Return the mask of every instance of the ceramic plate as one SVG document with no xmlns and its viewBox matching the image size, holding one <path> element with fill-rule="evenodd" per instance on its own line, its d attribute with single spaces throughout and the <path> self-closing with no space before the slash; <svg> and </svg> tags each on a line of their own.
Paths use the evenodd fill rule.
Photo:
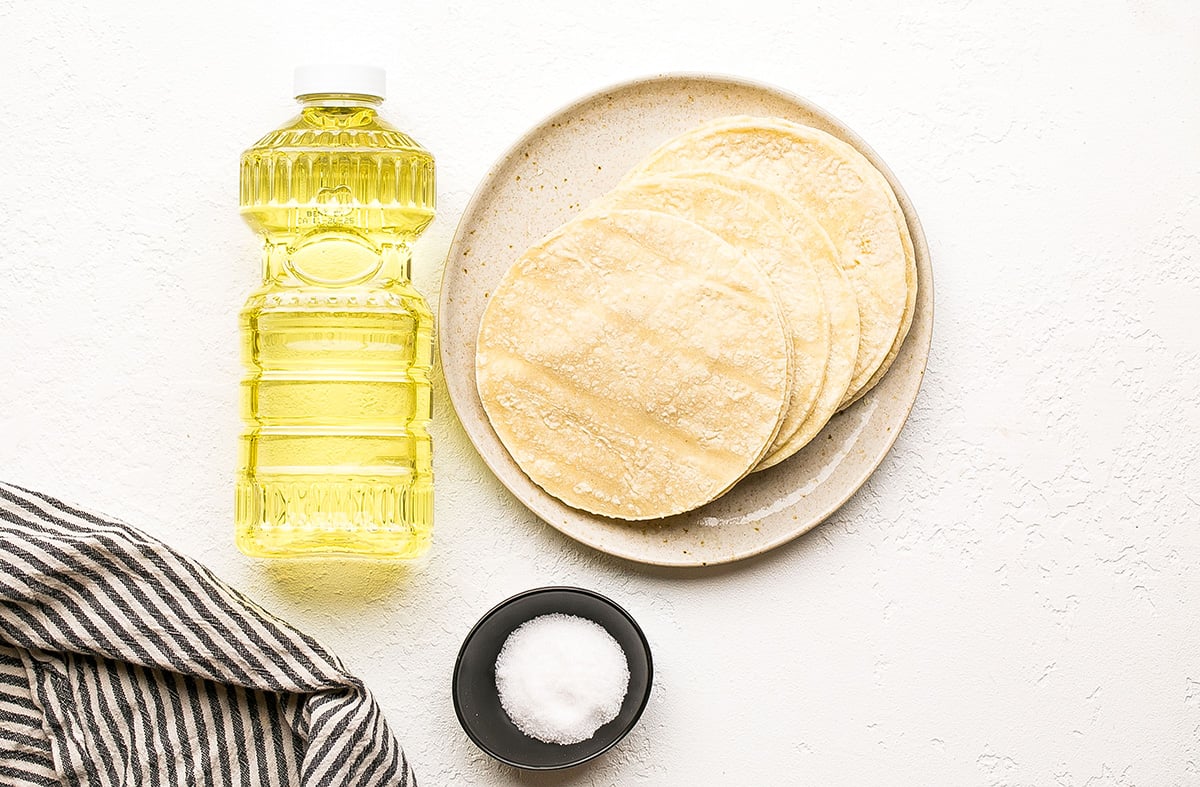
<svg viewBox="0 0 1200 787">
<path fill-rule="evenodd" d="M 769 550 L 813 528 L 838 508 L 865 482 L 892 446 L 917 397 L 931 340 L 933 283 L 927 245 L 912 204 L 886 165 L 856 134 L 826 112 L 800 98 L 768 86 L 730 78 L 701 75 L 668 75 L 622 84 L 579 100 L 534 127 L 496 163 L 468 204 L 449 251 L 441 291 L 439 325 L 441 359 L 451 401 L 472 442 L 500 481 L 540 518 L 574 539 L 615 556 L 657 565 L 692 566 L 730 562 Z M 476 335 L 487 297 L 520 253 L 615 185 L 623 174 L 663 141 L 706 120 L 735 113 L 785 117 L 826 131 L 856 147 L 888 178 L 907 219 L 916 254 L 919 288 L 911 330 L 890 371 L 872 391 L 830 421 L 822 433 L 792 458 L 766 471 L 749 475 L 720 499 L 689 513 L 651 522 L 627 523 L 574 510 L 544 492 L 518 468 L 490 426 L 477 394 L 474 373 Z"/>
</svg>

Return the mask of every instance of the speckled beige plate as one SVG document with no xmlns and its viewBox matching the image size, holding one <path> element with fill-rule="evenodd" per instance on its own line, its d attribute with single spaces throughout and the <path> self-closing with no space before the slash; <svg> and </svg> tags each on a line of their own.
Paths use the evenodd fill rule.
<svg viewBox="0 0 1200 787">
<path fill-rule="evenodd" d="M 928 354 L 932 324 L 932 273 L 925 239 L 911 202 L 885 164 L 858 136 L 818 107 L 775 88 L 731 78 L 699 75 L 669 75 L 626 83 L 581 99 L 537 125 L 504 155 L 479 186 L 463 215 L 448 255 L 440 298 L 439 337 L 442 366 L 453 406 L 481 456 L 504 485 L 538 516 L 564 533 L 601 551 L 639 562 L 672 566 L 709 565 L 733 561 L 769 550 L 813 528 L 845 502 L 875 470 L 895 440 L 917 397 Z M 911 330 L 888 374 L 867 395 L 833 418 L 815 440 L 786 462 L 745 478 L 723 497 L 695 511 L 663 520 L 635 523 L 607 519 L 572 509 L 541 490 L 522 473 L 493 432 L 479 400 L 474 379 L 476 337 L 486 299 L 511 264 L 529 245 L 582 210 L 590 201 L 614 187 L 624 174 L 664 140 L 711 118 L 742 114 L 785 117 L 827 131 L 857 148 L 885 175 L 895 192 L 909 226 L 915 249 L 919 287 Z"/>
</svg>

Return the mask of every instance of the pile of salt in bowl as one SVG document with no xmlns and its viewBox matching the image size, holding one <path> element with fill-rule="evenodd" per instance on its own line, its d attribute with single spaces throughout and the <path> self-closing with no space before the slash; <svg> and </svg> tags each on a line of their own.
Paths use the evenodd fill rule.
<svg viewBox="0 0 1200 787">
<path fill-rule="evenodd" d="M 495 665 L 496 685 L 501 705 L 514 724 L 527 736 L 546 743 L 568 745 L 588 740 L 604 725 L 617 717 L 627 692 L 630 674 L 624 651 L 604 628 L 591 620 L 571 615 L 552 613 L 533 618 L 513 631 L 502 646 Z"/>
</svg>

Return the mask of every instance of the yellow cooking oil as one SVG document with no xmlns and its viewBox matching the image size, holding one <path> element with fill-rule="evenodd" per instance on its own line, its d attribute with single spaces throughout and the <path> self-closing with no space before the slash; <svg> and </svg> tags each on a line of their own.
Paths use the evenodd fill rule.
<svg viewBox="0 0 1200 787">
<path fill-rule="evenodd" d="M 245 373 L 241 388 L 242 431 L 236 494 L 237 545 L 254 558 L 341 555 L 380 558 L 416 558 L 428 549 L 431 539 L 433 496 L 430 435 L 433 316 L 427 302 L 411 283 L 411 244 L 434 218 L 435 172 L 433 155 L 380 117 L 384 76 L 380 69 L 350 66 L 308 66 L 295 71 L 300 115 L 261 139 L 241 156 L 240 213 L 263 242 L 262 285 L 250 295 L 239 317 Z"/>
</svg>

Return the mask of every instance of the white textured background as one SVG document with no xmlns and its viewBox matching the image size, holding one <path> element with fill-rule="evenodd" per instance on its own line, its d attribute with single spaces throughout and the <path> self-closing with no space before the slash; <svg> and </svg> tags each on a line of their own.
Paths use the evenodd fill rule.
<svg viewBox="0 0 1200 787">
<path fill-rule="evenodd" d="M 1200 785 L 1200 8 L 1193 0 L 809 3 L 491 3 L 23 2 L 0 0 L 0 370 L 0 476 L 127 519 L 192 555 L 337 652 L 378 693 L 425 785 L 727 784 Z M 872 479 L 828 524 L 770 555 L 729 567 L 694 572 L 647 570 L 578 547 L 517 506 L 478 460 L 438 389 L 436 551 L 423 568 L 274 566 L 251 562 L 234 549 L 231 526 L 238 374 L 236 312 L 259 271 L 257 243 L 235 212 L 238 152 L 291 114 L 290 67 L 296 61 L 350 58 L 387 65 L 392 79 L 388 114 L 439 156 L 440 217 L 418 249 L 418 285 L 435 302 L 442 260 L 465 202 L 494 159 L 531 124 L 564 103 L 615 81 L 671 70 L 714 70 L 771 82 L 813 99 L 863 134 L 903 181 L 926 225 L 936 276 L 936 330 L 924 390 L 894 450 Z M 490 762 L 460 731 L 448 696 L 451 665 L 462 637 L 480 613 L 513 592 L 551 582 L 595 587 L 628 607 L 649 632 L 659 669 L 651 706 L 622 747 L 590 765 L 561 775 L 525 775 Z"/>
</svg>

